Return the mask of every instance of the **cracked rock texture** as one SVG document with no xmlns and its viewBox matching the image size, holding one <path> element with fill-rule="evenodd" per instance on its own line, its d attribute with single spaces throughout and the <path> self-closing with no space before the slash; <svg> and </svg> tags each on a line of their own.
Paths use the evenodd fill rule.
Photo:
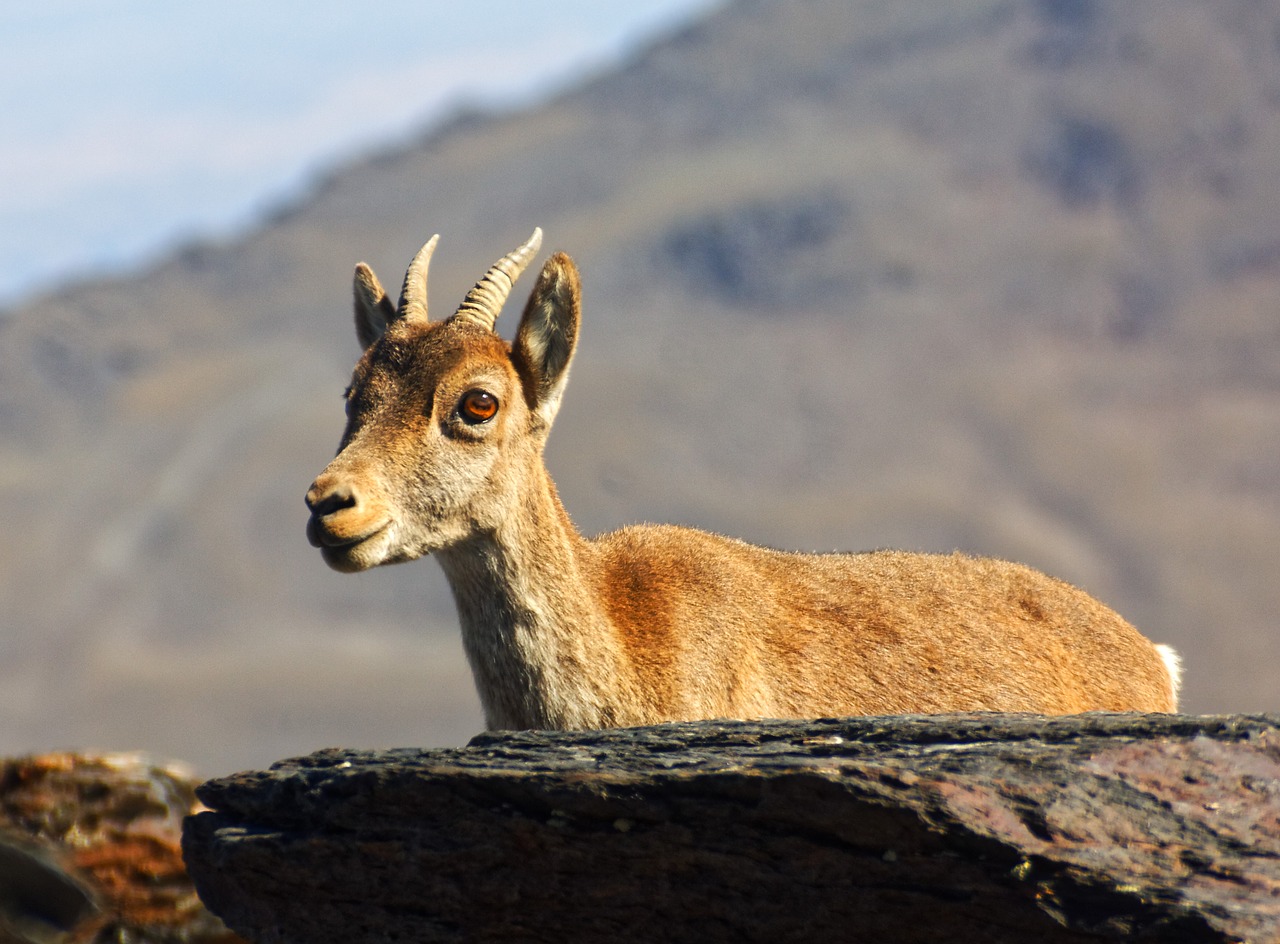
<svg viewBox="0 0 1280 944">
<path fill-rule="evenodd" d="M 1038 941 L 1280 941 L 1280 735 L 1279 718 L 1092 715 L 1069 717 L 971 715 L 778 722 L 707 722 L 593 732 L 485 733 L 460 750 L 327 751 L 207 783 L 198 792 L 212 810 L 187 819 L 183 851 L 203 900 L 233 928 L 256 942 L 463 941 Z"/>
</svg>

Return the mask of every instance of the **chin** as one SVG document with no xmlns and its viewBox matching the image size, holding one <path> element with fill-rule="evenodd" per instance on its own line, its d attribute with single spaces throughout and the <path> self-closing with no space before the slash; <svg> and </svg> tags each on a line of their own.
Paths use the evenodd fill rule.
<svg viewBox="0 0 1280 944">
<path fill-rule="evenodd" d="M 321 553 L 323 558 L 330 568 L 343 573 L 355 573 L 381 566 L 403 563 L 429 555 L 431 548 L 399 547 L 391 548 L 374 538 L 357 544 L 334 547 L 321 547 Z"/>
<path fill-rule="evenodd" d="M 326 564 L 333 570 L 344 573 L 354 573 L 363 571 L 379 565 L 383 561 L 369 559 L 364 555 L 355 553 L 356 549 L 351 546 L 343 547 L 321 547 L 321 554 Z"/>
<path fill-rule="evenodd" d="M 397 548 L 389 547 L 386 532 L 381 531 L 364 540 L 349 544 L 334 546 L 321 546 L 321 553 L 328 566 L 337 571 L 347 573 L 356 573 L 403 559 L 396 554 Z"/>
</svg>

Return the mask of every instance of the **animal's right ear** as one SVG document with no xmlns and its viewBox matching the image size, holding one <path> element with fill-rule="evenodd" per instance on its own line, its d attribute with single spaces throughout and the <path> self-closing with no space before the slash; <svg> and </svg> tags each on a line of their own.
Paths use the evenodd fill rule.
<svg viewBox="0 0 1280 944">
<path fill-rule="evenodd" d="M 570 257 L 563 253 L 556 253 L 544 265 L 523 314 L 514 345 L 514 352 L 523 364 L 529 402 L 535 414 L 548 427 L 556 415 L 577 341 L 580 321 L 580 282 L 577 269 Z"/>
<path fill-rule="evenodd" d="M 387 325 L 396 315 L 395 305 L 389 298 L 371 268 L 362 262 L 356 266 L 353 282 L 355 322 L 357 337 L 362 349 L 367 349 L 385 333 Z"/>
</svg>

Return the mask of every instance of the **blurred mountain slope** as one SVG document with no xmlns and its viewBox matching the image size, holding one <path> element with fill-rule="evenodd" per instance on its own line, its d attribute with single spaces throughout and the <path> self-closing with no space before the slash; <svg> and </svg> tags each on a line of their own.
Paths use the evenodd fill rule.
<svg viewBox="0 0 1280 944">
<path fill-rule="evenodd" d="M 363 258 L 391 285 L 430 234 L 443 234 L 430 274 L 433 312 L 444 316 L 487 265 L 542 225 L 550 248 L 572 253 L 585 275 L 584 337 L 547 459 L 571 514 L 588 533 L 636 520 L 675 520 L 793 549 L 953 548 L 1023 560 L 1080 584 L 1186 656 L 1188 710 L 1277 709 L 1280 521 L 1280 2 L 1251 0 L 966 0 L 941 6 L 921 0 L 742 0 L 547 105 L 512 115 L 462 115 L 416 143 L 336 171 L 307 197 L 231 244 L 189 246 L 134 278 L 75 285 L 14 310 L 0 325 L 0 508 L 10 539 L 1 546 L 0 752 L 92 745 L 187 757 L 211 774 L 330 744 L 452 743 L 480 728 L 447 588 L 431 561 L 348 578 L 329 572 L 303 538 L 303 492 L 335 447 L 342 423 L 340 396 L 356 352 L 349 311 L 351 265 Z"/>
</svg>

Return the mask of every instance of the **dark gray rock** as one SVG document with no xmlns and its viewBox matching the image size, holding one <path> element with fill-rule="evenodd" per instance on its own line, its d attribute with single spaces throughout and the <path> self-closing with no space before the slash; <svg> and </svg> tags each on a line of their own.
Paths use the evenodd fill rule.
<svg viewBox="0 0 1280 944">
<path fill-rule="evenodd" d="M 186 820 L 185 858 L 203 900 L 232 927 L 256 942 L 461 941 L 923 941 L 1276 940 L 1280 934 L 1280 718 L 1089 715 L 1059 718 L 979 715 L 749 723 L 709 722 L 596 732 L 489 733 L 453 750 L 327 751 L 207 783 L 198 794 L 212 810 Z"/>
</svg>

